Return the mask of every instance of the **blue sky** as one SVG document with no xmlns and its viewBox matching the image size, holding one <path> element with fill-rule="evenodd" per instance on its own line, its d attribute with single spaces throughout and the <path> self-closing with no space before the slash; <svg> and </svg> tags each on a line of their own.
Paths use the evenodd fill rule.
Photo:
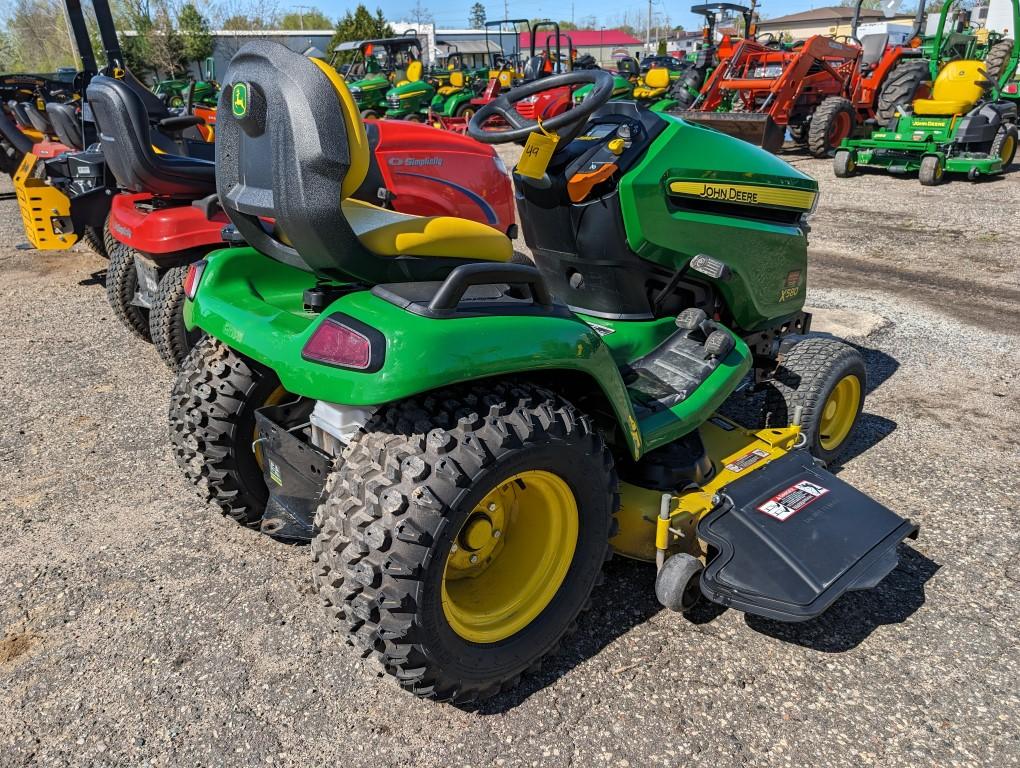
<svg viewBox="0 0 1020 768">
<path fill-rule="evenodd" d="M 623 4 L 616 0 L 573 0 L 574 21 L 579 21 L 584 17 L 594 15 L 602 25 L 611 26 L 620 20 L 625 10 L 630 16 L 632 25 L 638 19 L 644 19 L 647 12 L 647 0 Z M 458 28 L 467 26 L 469 10 L 475 0 L 421 0 L 421 6 L 431 11 L 439 28 Z M 509 2 L 510 15 L 525 18 L 546 17 L 569 20 L 571 16 L 571 0 L 513 0 Z M 663 0 L 653 0 L 653 13 L 668 14 L 672 24 L 681 24 L 688 29 L 699 29 L 701 18 L 687 11 L 690 5 L 703 0 L 687 0 L 680 4 L 668 3 Z M 838 4 L 839 0 L 813 2 L 809 0 L 763 0 L 758 7 L 762 17 L 774 17 L 831 4 Z M 382 2 L 364 2 L 372 10 L 380 6 L 388 19 L 414 18 L 410 11 L 415 5 L 415 0 L 389 0 Z M 298 0 L 299 4 L 316 5 L 331 17 L 340 15 L 357 5 L 356 0 Z M 488 19 L 493 20 L 504 17 L 503 2 L 485 2 Z M 280 10 L 286 12 L 289 8 L 286 0 L 280 0 Z"/>
</svg>

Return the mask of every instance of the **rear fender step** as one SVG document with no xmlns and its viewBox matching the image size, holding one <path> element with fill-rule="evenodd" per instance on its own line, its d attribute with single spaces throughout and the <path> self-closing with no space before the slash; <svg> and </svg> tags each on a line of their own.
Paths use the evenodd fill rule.
<svg viewBox="0 0 1020 768">
<path fill-rule="evenodd" d="M 873 588 L 898 565 L 897 545 L 906 538 L 916 538 L 919 528 L 817 465 L 806 450 L 796 450 L 722 488 L 718 505 L 698 523 L 698 535 L 716 551 L 701 577 L 701 591 L 712 602 L 776 620 L 797 622 L 818 616 L 845 592 Z"/>
</svg>

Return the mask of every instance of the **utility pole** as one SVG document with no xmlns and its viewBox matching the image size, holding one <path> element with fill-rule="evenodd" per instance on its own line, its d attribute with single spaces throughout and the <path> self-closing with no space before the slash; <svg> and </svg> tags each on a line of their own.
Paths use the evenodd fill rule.
<svg viewBox="0 0 1020 768">
<path fill-rule="evenodd" d="M 307 10 L 312 10 L 312 7 L 308 6 L 300 5 L 291 6 L 298 11 L 299 15 L 299 24 L 302 31 L 304 30 L 303 16 L 303 12 Z"/>
<path fill-rule="evenodd" d="M 648 5 L 646 29 L 646 49 L 650 55 L 650 49 L 651 35 L 652 13 L 652 0 L 648 0 Z"/>
</svg>

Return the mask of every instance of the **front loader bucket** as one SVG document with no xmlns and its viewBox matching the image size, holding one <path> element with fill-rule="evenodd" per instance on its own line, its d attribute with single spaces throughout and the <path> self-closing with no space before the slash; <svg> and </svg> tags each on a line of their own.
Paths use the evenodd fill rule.
<svg viewBox="0 0 1020 768">
<path fill-rule="evenodd" d="M 776 124 L 768 114 L 732 112 L 730 113 L 718 112 L 685 111 L 678 115 L 686 121 L 706 126 L 764 148 L 770 152 L 776 152 L 782 147 L 785 137 L 785 127 Z"/>
</svg>

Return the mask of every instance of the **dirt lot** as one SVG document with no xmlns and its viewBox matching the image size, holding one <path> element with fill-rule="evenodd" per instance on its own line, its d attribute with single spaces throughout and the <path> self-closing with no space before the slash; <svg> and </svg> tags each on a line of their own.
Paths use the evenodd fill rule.
<svg viewBox="0 0 1020 768">
<path fill-rule="evenodd" d="M 514 692 L 472 711 L 416 700 L 376 675 L 336 636 L 309 590 L 307 549 L 279 544 L 227 522 L 197 501 L 170 458 L 165 437 L 169 376 L 152 348 L 136 343 L 111 315 L 103 289 L 105 262 L 86 252 L 47 254 L 15 250 L 23 239 L 14 201 L 0 202 L 0 315 L 3 319 L 0 430 L 0 702 L 0 765 L 341 765 L 350 766 L 631 765 L 997 766 L 1020 763 L 1020 527 L 1017 522 L 1020 491 L 1020 265 L 1015 230 L 1020 201 L 1020 171 L 1000 180 L 922 189 L 916 180 L 874 175 L 836 182 L 828 162 L 792 157 L 794 164 L 820 179 L 824 195 L 813 222 L 810 303 L 867 335 L 854 339 L 866 353 L 872 387 L 861 432 L 840 471 L 842 476 L 922 525 L 920 539 L 901 550 L 901 565 L 877 590 L 847 596 L 822 618 L 799 626 L 704 611 L 696 624 L 658 608 L 652 592 L 653 568 L 617 560 L 578 633 L 560 657 Z"/>
</svg>

